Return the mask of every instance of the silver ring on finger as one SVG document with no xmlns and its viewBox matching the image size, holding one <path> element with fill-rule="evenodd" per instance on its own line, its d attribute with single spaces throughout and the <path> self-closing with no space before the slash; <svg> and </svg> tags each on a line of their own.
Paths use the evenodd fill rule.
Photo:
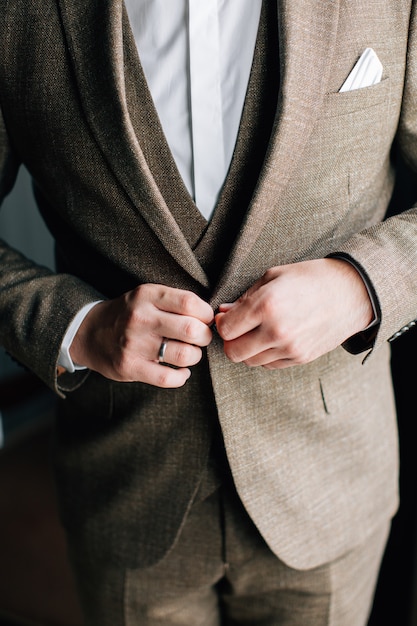
<svg viewBox="0 0 417 626">
<path fill-rule="evenodd" d="M 158 361 L 161 365 L 162 364 L 165 362 L 164 359 L 168 341 L 168 339 L 164 338 L 163 339 L 160 346 L 158 354 Z"/>
</svg>

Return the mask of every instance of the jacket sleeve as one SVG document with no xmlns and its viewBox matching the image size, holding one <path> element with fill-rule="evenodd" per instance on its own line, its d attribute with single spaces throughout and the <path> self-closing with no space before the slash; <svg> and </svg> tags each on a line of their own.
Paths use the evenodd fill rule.
<svg viewBox="0 0 417 626">
<path fill-rule="evenodd" d="M 401 211 L 380 223 L 357 234 L 344 243 L 338 251 L 354 260 L 368 279 L 376 295 L 381 317 L 381 321 L 373 344 L 374 348 L 386 341 L 393 341 L 415 325 L 417 317 L 417 204 L 414 207 Z M 396 140 L 400 152 L 410 169 L 410 176 L 417 176 L 417 4 L 413 1 L 410 22 L 406 69 L 402 105 Z M 354 336 L 345 346 L 353 352 L 360 351 L 361 336 Z M 368 336 L 368 346 L 365 340 L 362 349 L 370 348 Z"/>
<path fill-rule="evenodd" d="M 57 376 L 57 362 L 62 339 L 69 324 L 79 309 L 88 302 L 102 298 L 99 293 L 79 279 L 66 274 L 56 274 L 48 268 L 38 265 L 10 246 L 0 238 L 0 343 L 12 357 L 39 376 L 48 386 L 61 395 L 79 385 L 86 376 L 85 372 L 77 374 Z M 11 190 L 15 182 L 20 163 L 11 146 L 3 118 L 0 113 L 0 203 Z"/>
</svg>

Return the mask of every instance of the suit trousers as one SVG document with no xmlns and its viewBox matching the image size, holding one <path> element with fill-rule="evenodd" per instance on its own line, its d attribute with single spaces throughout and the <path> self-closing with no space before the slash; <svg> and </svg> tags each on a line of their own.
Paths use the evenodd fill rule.
<svg viewBox="0 0 417 626">
<path fill-rule="evenodd" d="M 232 486 L 222 486 L 205 499 L 194 504 L 177 542 L 166 556 L 158 563 L 145 569 L 125 570 L 105 567 L 102 563 L 95 566 L 84 563 L 82 557 L 70 545 L 70 553 L 75 572 L 87 626 L 288 626 L 365 626 L 370 612 L 379 569 L 389 531 L 389 523 L 385 524 L 369 536 L 365 544 L 358 546 L 335 561 L 310 570 L 296 570 L 286 565 L 271 552 L 246 512 Z"/>
</svg>

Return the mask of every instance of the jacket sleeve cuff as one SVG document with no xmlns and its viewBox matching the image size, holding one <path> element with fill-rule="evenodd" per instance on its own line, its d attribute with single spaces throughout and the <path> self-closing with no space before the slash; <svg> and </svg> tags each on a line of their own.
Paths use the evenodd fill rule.
<svg viewBox="0 0 417 626">
<path fill-rule="evenodd" d="M 362 267 L 351 257 L 344 253 L 335 253 L 328 255 L 328 258 L 335 258 L 343 260 L 351 264 L 357 270 L 363 281 L 368 293 L 373 309 L 373 319 L 369 325 L 363 330 L 349 338 L 341 346 L 348 352 L 352 354 L 357 354 L 372 349 L 378 332 L 381 319 L 381 313 L 380 308 L 376 294 L 372 284 Z"/>
</svg>

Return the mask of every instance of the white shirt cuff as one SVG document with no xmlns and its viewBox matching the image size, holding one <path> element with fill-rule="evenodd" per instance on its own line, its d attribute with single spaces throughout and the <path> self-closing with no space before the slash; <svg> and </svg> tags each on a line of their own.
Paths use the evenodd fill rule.
<svg viewBox="0 0 417 626">
<path fill-rule="evenodd" d="M 82 322 L 91 309 L 102 300 L 98 300 L 83 306 L 78 312 L 72 321 L 67 330 L 62 342 L 58 361 L 58 365 L 64 367 L 68 373 L 73 373 L 77 370 L 87 369 L 86 366 L 74 363 L 71 358 L 69 351 L 73 340 Z"/>
</svg>

